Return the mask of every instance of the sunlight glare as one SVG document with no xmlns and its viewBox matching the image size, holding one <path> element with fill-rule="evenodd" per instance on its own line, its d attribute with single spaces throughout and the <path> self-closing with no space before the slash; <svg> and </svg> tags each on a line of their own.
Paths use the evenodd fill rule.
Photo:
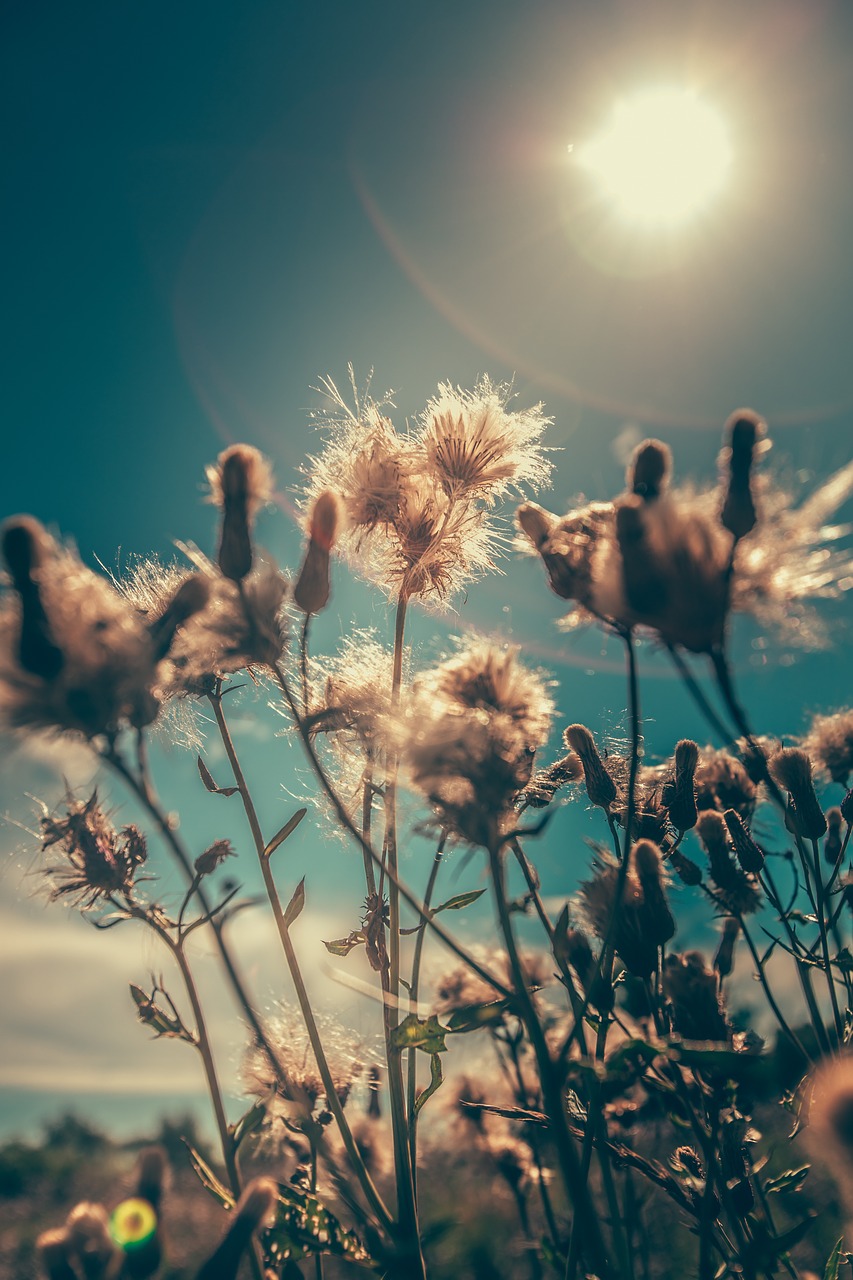
<svg viewBox="0 0 853 1280">
<path fill-rule="evenodd" d="M 681 88 L 656 88 L 616 103 L 604 130 L 577 151 L 583 166 L 596 177 L 613 209 L 624 219 L 650 226 L 672 226 L 684 222 L 707 205 L 723 187 L 732 158 L 727 131 L 719 114 L 693 91 Z"/>
</svg>

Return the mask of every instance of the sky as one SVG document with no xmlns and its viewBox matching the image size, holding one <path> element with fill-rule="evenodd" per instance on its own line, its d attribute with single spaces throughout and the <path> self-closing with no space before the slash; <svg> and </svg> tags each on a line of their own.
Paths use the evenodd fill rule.
<svg viewBox="0 0 853 1280">
<path fill-rule="evenodd" d="M 85 561 L 115 569 L 148 552 L 169 558 L 176 538 L 213 549 L 214 513 L 203 503 L 203 469 L 226 443 L 247 438 L 274 462 L 280 501 L 260 518 L 259 539 L 286 565 L 299 559 L 294 503 L 306 457 L 319 446 L 310 418 L 322 376 L 393 390 L 399 423 L 418 413 L 441 380 L 469 387 L 482 375 L 513 382 L 520 405 L 545 402 L 556 476 L 546 504 L 562 512 L 578 494 L 604 499 L 621 488 L 626 449 L 649 433 L 670 441 L 681 478 L 712 479 L 724 419 L 745 404 L 768 417 L 778 471 L 804 490 L 849 460 L 853 396 L 849 340 L 853 15 L 844 3 L 506 3 L 502 0 L 231 5 L 98 3 L 75 7 L 47 2 L 7 8 L 0 22 L 0 97 L 2 101 L 4 438 L 0 514 L 28 510 L 76 543 Z M 197 1087 L 197 1066 L 183 1045 L 147 1042 L 125 990 L 161 964 L 152 947 L 123 928 L 100 937 L 70 914 L 44 905 L 31 838 L 35 796 L 51 804 L 92 772 L 79 748 L 3 745 L 0 976 L 4 991 L 0 1131 L 48 1113 L 67 1097 L 95 1117 L 106 1093 L 128 1108 L 127 1122 Z M 729 185 L 703 214 L 677 232 L 636 231 L 614 220 L 573 158 L 619 97 L 658 83 L 688 84 L 717 106 L 729 125 L 733 156 Z M 472 587 L 446 617 L 415 616 L 411 635 L 419 652 L 434 658 L 452 633 L 473 627 L 511 639 L 558 680 L 559 719 L 625 734 L 625 697 L 620 648 L 595 632 L 567 640 L 555 626 L 563 610 L 532 561 L 509 560 L 504 572 Z M 846 698 L 850 608 L 842 604 L 829 615 L 834 647 L 828 654 L 779 653 L 744 627 L 735 637 L 739 676 L 756 723 L 767 733 L 800 732 L 807 712 L 835 708 Z M 361 1030 L 372 1012 L 327 977 L 317 941 L 358 925 L 358 865 L 313 808 L 282 861 L 283 884 L 308 871 L 308 901 L 300 937 L 316 990 Z M 240 702 L 234 726 L 269 830 L 312 794 L 306 772 L 260 696 Z M 199 788 L 193 760 L 161 742 L 153 761 L 162 798 L 199 842 L 227 833 L 245 845 L 237 813 Z M 665 753 L 677 737 L 702 732 L 682 691 L 658 656 L 643 654 L 647 749 Z M 339 569 L 331 607 L 315 629 L 320 653 L 355 624 L 389 634 L 385 602 Z M 575 887 L 585 828 L 577 807 L 558 812 L 539 855 L 544 891 L 556 899 Z M 261 912 L 237 934 L 262 1003 L 287 995 Z M 232 1013 L 201 957 L 228 1080 L 241 1053 Z M 414 841 L 403 869 L 415 886 L 425 878 L 424 849 Z M 458 916 L 461 936 L 488 937 L 486 912 Z M 456 866 L 454 884 L 477 887 L 479 869 Z M 223 774 L 223 758 L 208 739 L 206 759 Z M 134 810 L 114 787 L 109 797 L 130 818 Z"/>
</svg>

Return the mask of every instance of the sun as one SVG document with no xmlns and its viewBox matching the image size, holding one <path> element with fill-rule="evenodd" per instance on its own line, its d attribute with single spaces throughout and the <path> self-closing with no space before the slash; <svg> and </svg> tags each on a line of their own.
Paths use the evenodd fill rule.
<svg viewBox="0 0 853 1280">
<path fill-rule="evenodd" d="M 621 219 L 650 227 L 673 227 L 684 223 L 706 208 L 724 187 L 731 164 L 731 148 L 725 123 L 719 113 L 694 91 L 684 88 L 664 87 L 645 90 L 616 103 L 602 131 L 576 150 L 578 161 L 596 178 L 609 205 Z"/>
</svg>

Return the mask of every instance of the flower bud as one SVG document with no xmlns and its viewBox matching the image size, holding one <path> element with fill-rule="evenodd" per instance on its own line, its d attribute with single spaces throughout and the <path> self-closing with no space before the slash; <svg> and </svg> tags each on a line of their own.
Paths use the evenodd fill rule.
<svg viewBox="0 0 853 1280">
<path fill-rule="evenodd" d="M 668 593 L 666 582 L 658 570 L 654 556 L 648 543 L 643 517 L 643 499 L 636 495 L 631 495 L 621 501 L 616 510 L 616 536 L 622 559 L 623 579 L 626 597 L 630 608 L 643 618 L 660 613 L 667 603 Z"/>
<path fill-rule="evenodd" d="M 293 591 L 294 603 L 307 615 L 318 613 L 325 607 L 330 595 L 330 550 L 336 539 L 340 521 L 340 508 L 338 496 L 331 491 L 323 491 L 314 502 L 309 522 L 309 540 L 304 560 Z"/>
<path fill-rule="evenodd" d="M 667 488 L 672 468 L 672 456 L 669 447 L 658 439 L 647 439 L 639 444 L 633 454 L 626 476 L 628 488 L 635 494 L 648 501 L 659 497 Z"/>
<path fill-rule="evenodd" d="M 22 669 L 47 681 L 59 675 L 65 664 L 63 652 L 55 642 L 49 620 L 44 609 L 39 582 L 39 572 L 49 554 L 51 543 L 49 536 L 39 522 L 32 517 L 24 515 L 7 520 L 2 529 L 2 554 L 14 588 L 18 592 L 21 603 L 21 628 L 18 656 Z"/>
<path fill-rule="evenodd" d="M 643 905 L 642 912 L 647 940 L 661 947 L 675 935 L 676 925 L 669 906 L 664 888 L 661 855 L 658 846 L 650 840 L 639 840 L 631 851 L 634 865 L 643 895 Z"/>
<path fill-rule="evenodd" d="M 536 503 L 524 503 L 517 509 L 516 518 L 519 526 L 529 539 L 535 548 L 539 550 L 547 540 L 556 522 L 556 518 L 550 513 Z"/>
<path fill-rule="evenodd" d="M 236 856 L 233 847 L 228 839 L 219 839 L 195 859 L 194 868 L 197 876 L 202 877 L 210 874 L 222 864 L 226 858 Z"/>
<path fill-rule="evenodd" d="M 700 867 L 689 858 L 678 850 L 674 850 L 669 856 L 669 862 L 681 882 L 688 886 L 695 886 L 702 883 L 702 872 Z"/>
<path fill-rule="evenodd" d="M 769 761 L 770 772 L 775 781 L 789 793 L 789 802 L 786 824 L 794 834 L 810 839 L 819 839 L 827 831 L 827 823 L 816 796 L 812 776 L 812 767 L 808 755 L 800 748 L 782 748 Z"/>
<path fill-rule="evenodd" d="M 663 805 L 667 808 L 669 821 L 677 831 L 682 832 L 692 829 L 696 824 L 698 816 L 697 812 L 695 788 L 695 773 L 698 761 L 699 752 L 697 744 L 691 740 L 681 740 L 676 746 L 674 758 L 674 777 L 664 785 L 662 796 Z"/>
<path fill-rule="evenodd" d="M 270 498 L 272 487 L 272 479 L 269 465 L 257 449 L 244 444 L 237 444 L 223 451 L 219 456 L 216 467 L 208 470 L 213 500 L 222 508 L 223 516 L 218 561 L 222 575 L 238 583 L 251 572 L 253 560 L 252 527 L 257 508 Z"/>
<path fill-rule="evenodd" d="M 209 582 L 200 575 L 191 575 L 181 583 L 160 615 L 149 624 L 149 632 L 151 636 L 155 661 L 159 661 L 168 654 L 177 631 L 184 623 L 206 606 L 210 593 Z"/>
<path fill-rule="evenodd" d="M 757 517 L 751 485 L 751 474 L 755 448 L 765 434 L 766 426 L 763 420 L 750 409 L 737 410 L 727 421 L 724 433 L 730 440 L 729 448 L 723 450 L 720 461 L 728 465 L 728 486 L 721 513 L 721 522 L 738 540 L 749 533 L 755 525 Z"/>
<path fill-rule="evenodd" d="M 756 874 L 762 870 L 764 863 L 764 853 L 755 842 L 736 811 L 728 808 L 723 815 L 738 861 L 745 872 Z"/>
<path fill-rule="evenodd" d="M 837 863 L 841 855 L 843 844 L 841 833 L 841 829 L 843 822 L 842 813 L 840 808 L 834 806 L 828 810 L 826 815 L 828 826 L 828 830 L 824 845 L 824 857 L 829 864 L 834 867 Z"/>
<path fill-rule="evenodd" d="M 714 960 L 714 969 L 722 979 L 730 975 L 733 969 L 735 944 L 739 935 L 740 927 L 738 921 L 732 917 L 727 917 L 724 922 L 722 936 Z"/>
<path fill-rule="evenodd" d="M 608 811 L 615 800 L 617 793 L 615 784 L 606 769 L 599 754 L 591 732 L 584 725 L 577 724 L 567 727 L 564 733 L 564 741 L 580 758 L 588 796 L 592 804 Z"/>
</svg>

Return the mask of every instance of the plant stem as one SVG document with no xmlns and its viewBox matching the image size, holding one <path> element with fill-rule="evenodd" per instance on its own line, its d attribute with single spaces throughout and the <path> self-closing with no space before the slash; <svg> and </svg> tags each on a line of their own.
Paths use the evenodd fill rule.
<svg viewBox="0 0 853 1280">
<path fill-rule="evenodd" d="M 167 846 L 183 871 L 189 885 L 194 886 L 204 915 L 208 917 L 222 963 L 237 1002 L 251 1029 L 257 1043 L 263 1051 L 282 1089 L 289 1095 L 290 1083 L 270 1043 L 259 1017 L 250 1000 L 224 937 L 222 923 L 211 915 L 211 908 L 201 885 L 197 884 L 191 859 L 160 806 L 147 775 L 143 773 L 137 778 L 120 755 L 113 750 L 102 757 L 125 782 L 156 824 Z"/>
<path fill-rule="evenodd" d="M 545 1109 L 551 1122 L 561 1170 L 567 1192 L 574 1209 L 574 1227 L 582 1233 L 584 1253 L 591 1270 L 603 1280 L 607 1280 L 613 1274 L 598 1220 L 581 1167 L 580 1161 L 569 1130 L 562 1087 L 556 1073 L 539 1019 L 532 1001 L 516 945 L 504 887 L 504 872 L 499 842 L 495 832 L 488 851 L 493 890 L 501 930 L 506 948 L 520 1012 L 537 1060 Z"/>
<path fill-rule="evenodd" d="M 411 1049 L 408 1053 L 407 1092 L 407 1106 L 412 1175 L 417 1190 L 417 1140 L 418 1114 L 415 1106 L 417 1086 L 417 1049 Z M 421 965 L 426 929 L 423 925 L 418 932 L 415 944 L 409 992 L 409 1006 L 411 1011 L 417 1012 Z M 446 833 L 444 833 L 436 850 L 424 896 L 424 908 L 429 909 L 444 851 L 446 840 Z"/>
<path fill-rule="evenodd" d="M 211 694 L 209 698 L 235 781 L 239 791 L 257 855 L 261 872 L 294 988 L 326 1095 L 326 1102 L 335 1119 L 354 1171 L 370 1206 L 387 1230 L 392 1226 L 392 1219 L 372 1181 L 357 1146 L 340 1102 L 290 935 L 270 866 L 270 860 L 265 854 L 266 847 L 257 814 L 224 714 L 220 695 Z"/>
</svg>

